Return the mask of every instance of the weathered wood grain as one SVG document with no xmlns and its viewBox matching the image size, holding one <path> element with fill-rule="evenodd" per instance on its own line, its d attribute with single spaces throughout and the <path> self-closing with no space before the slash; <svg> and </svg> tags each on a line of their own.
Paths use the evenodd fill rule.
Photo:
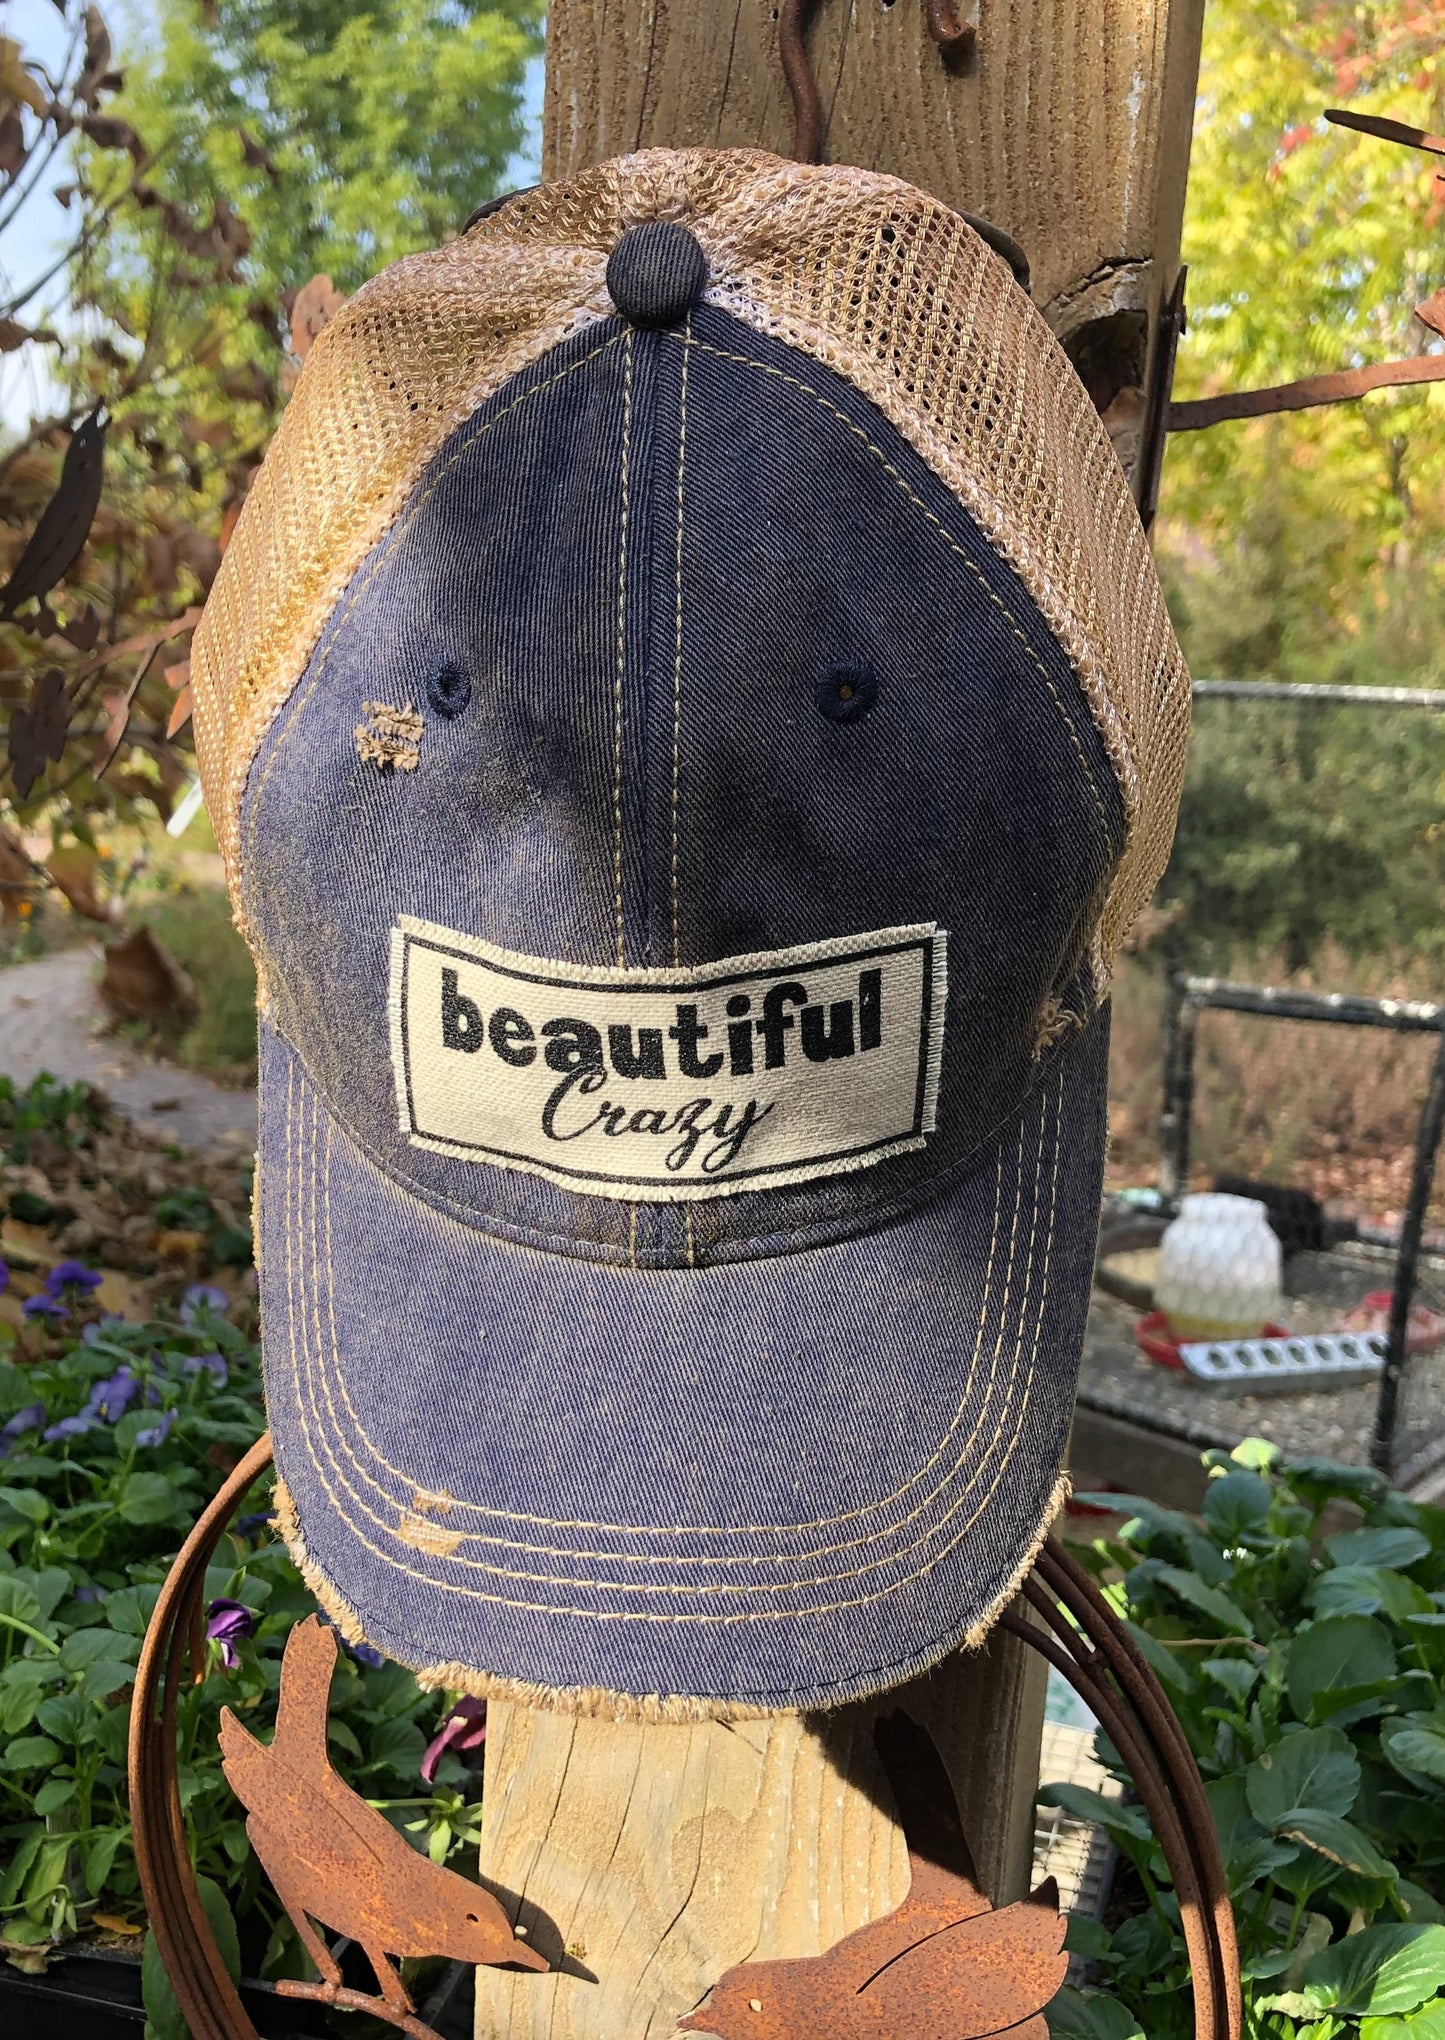
<svg viewBox="0 0 1445 2040">
<path fill-rule="evenodd" d="M 1027 1884 L 1043 1688 L 1041 1662 L 1002 1636 L 889 1697 L 819 1715 L 671 1726 L 579 1719 L 493 1703 L 489 1716 L 481 1869 L 536 1949 L 566 1969 L 550 1977 L 478 1971 L 476 2040 L 661 2040 L 728 1967 L 741 1960 L 815 1954 L 900 1903 L 908 1884 L 905 1843 L 872 1745 L 871 1724 L 878 1710 L 901 1705 L 928 1727 L 952 1777 L 983 1885 L 998 1904 L 1021 1896 Z"/>
<path fill-rule="evenodd" d="M 809 45 L 827 116 L 825 158 L 896 174 L 1007 229 L 1032 259 L 1035 299 L 1061 333 L 1092 315 L 1091 305 L 1144 307 L 1152 265 L 1170 273 L 1176 263 L 1203 0 L 980 0 L 977 59 L 964 71 L 950 71 L 927 35 L 924 0 L 821 0 Z M 552 0 L 542 161 L 548 178 L 645 146 L 761 146 L 790 153 L 793 117 L 777 56 L 773 0 Z"/>
</svg>

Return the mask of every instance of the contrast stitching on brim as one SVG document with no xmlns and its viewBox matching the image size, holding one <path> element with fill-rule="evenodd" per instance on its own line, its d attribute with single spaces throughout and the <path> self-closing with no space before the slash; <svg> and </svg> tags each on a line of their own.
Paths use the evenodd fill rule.
<svg viewBox="0 0 1445 2040">
<path fill-rule="evenodd" d="M 639 1622 L 688 1622 L 708 1624 L 729 1624 L 737 1621 L 805 1617 L 866 1605 L 892 1596 L 933 1570 L 965 1537 L 992 1500 L 1017 1445 L 1020 1433 L 1016 1427 L 1001 1458 L 987 1495 L 972 1517 L 943 1548 L 911 1574 L 901 1577 L 875 1593 L 791 1610 L 763 1609 L 714 1615 L 688 1609 L 667 1614 L 646 1610 L 605 1610 L 530 1602 L 462 1586 L 411 1566 L 370 1541 L 349 1517 L 313 1447 L 304 1394 L 300 1393 L 298 1377 L 297 1411 L 307 1456 L 338 1520 L 345 1525 L 352 1537 L 388 1567 L 432 1587 L 436 1591 L 538 1613 L 598 1620 L 624 1619 Z M 694 1600 L 709 1592 L 738 1594 L 745 1592 L 798 1590 L 806 1584 L 828 1585 L 879 1567 L 875 1565 L 829 1575 L 816 1582 L 785 1581 L 775 1586 L 706 1588 L 628 1587 L 612 1581 L 565 1581 L 557 1583 L 588 1587 L 598 1592 L 632 1594 L 666 1592 L 684 1594 Z M 1037 1321 L 1027 1342 L 1030 1348 L 1028 1371 L 1019 1400 L 1020 1410 L 1027 1407 L 1037 1362 L 1037 1341 L 1048 1296 L 1048 1265 L 1052 1247 L 1060 1149 L 1056 1111 L 1049 1222 L 1039 1294 Z M 543 1581 L 547 1576 L 522 1573 L 472 1560 L 452 1558 L 441 1562 L 496 1576 Z M 930 1541 L 963 1506 L 963 1500 L 974 1483 L 970 1480 L 937 1526 L 908 1550 Z M 293 1371 L 298 1368 L 295 1301 L 296 1285 L 293 1278 L 286 1284 L 291 1313 Z M 328 1452 L 340 1482 L 359 1503 L 360 1498 L 345 1476 L 328 1440 L 323 1438 L 323 1448 Z M 1016 1343 L 1013 1372 L 1002 1422 L 1012 1416 L 1020 1348 Z M 390 1535 L 392 1529 L 361 1502 L 362 1512 Z M 1036 1166 L 1036 1187 L 1042 1155 L 1042 1129 L 1041 1125 L 1039 1162 Z M 995 1351 L 995 1362 L 1002 1347 L 1002 1326 Z M 986 1459 L 974 1476 L 980 1478 L 987 1464 Z M 292 1231 L 288 1226 L 288 1264 Z M 907 1552 L 891 1554 L 894 1560 Z M 1030 1268 L 1033 1249 L 1031 1235 Z"/>
<path fill-rule="evenodd" d="M 425 1691 L 455 1691 L 564 1715 L 659 1723 L 744 1720 L 866 1701 L 927 1673 L 961 1650 L 974 1650 L 983 1644 L 1032 1571 L 1042 1547 L 1069 1499 L 1072 1483 L 1067 1472 L 1057 1479 L 1036 1532 L 1006 1585 L 976 1622 L 961 1632 L 953 1629 L 921 1646 L 918 1652 L 887 1665 L 869 1667 L 829 1687 L 747 1689 L 742 1697 L 677 1694 L 633 1694 L 602 1687 L 553 1687 L 455 1663 L 412 1664 L 393 1649 L 381 1653 L 409 1667 Z M 279 1478 L 275 1490 L 276 1529 L 307 1587 L 348 1642 L 378 1648 L 355 1611 L 308 1552 L 290 1492 Z"/>
<path fill-rule="evenodd" d="M 898 1489 L 860 1509 L 799 1524 L 661 1525 L 647 1529 L 596 1522 L 553 1519 L 499 1510 L 453 1497 L 453 1510 L 489 1516 L 542 1529 L 577 1529 L 630 1537 L 684 1535 L 720 1536 L 798 1534 L 866 1520 L 919 1486 L 941 1460 L 970 1402 L 967 1387 L 943 1436 L 928 1459 Z M 981 1294 L 974 1360 L 991 1322 L 998 1329 L 989 1380 L 974 1428 L 957 1453 L 960 1461 L 971 1449 L 986 1418 L 1001 1352 L 1013 1279 L 1013 1264 L 1023 1189 L 1022 1158 L 1025 1132 L 1021 1124 L 1015 1145 L 1015 1193 L 1003 1298 L 995 1310 L 989 1303 L 1001 1212 L 1003 1151 L 995 1158 L 995 1199 L 987 1261 Z M 332 1422 L 343 1442 L 352 1435 L 364 1446 L 378 1466 L 395 1476 L 409 1492 L 417 1486 L 417 1476 L 395 1465 L 377 1448 L 352 1400 L 341 1361 L 333 1309 L 330 1348 L 335 1360 L 335 1378 L 348 1414 L 342 1423 L 333 1405 Z M 314 1148 L 311 1143 L 292 1141 L 290 1108 L 288 1103 L 287 1172 L 290 1183 L 297 1144 L 307 1146 L 313 1157 L 313 1179 L 305 1196 L 297 1196 L 298 1205 L 310 1212 L 323 1209 L 328 1237 L 326 1284 L 329 1299 L 334 1295 L 336 1279 L 331 1260 L 330 1233 L 330 1155 L 322 1165 L 320 1188 L 314 1180 Z M 1054 1088 L 1055 1125 L 1053 1181 L 1057 1177 L 1062 1084 L 1056 1076 Z M 399 1500 L 367 1476 L 346 1444 L 345 1448 L 370 1486 L 392 1506 L 400 1506 Z M 1041 1162 L 1046 1100 L 1040 1098 L 1039 1157 Z M 851 1548 L 844 1544 L 798 1555 L 826 1556 L 829 1550 Z M 312 1099 L 313 1123 L 323 1116 Z M 942 1483 L 927 1500 L 935 1499 L 942 1490 Z M 1038 1185 L 1036 1181 L 1034 1211 L 1038 1210 Z M 326 1122 L 328 1145 L 331 1135 L 329 1117 Z M 329 1387 L 330 1378 L 323 1365 L 322 1374 Z M 903 1521 L 915 1520 L 921 1508 Z M 1032 1279 L 1026 1276 L 1025 1293 Z M 616 1553 L 597 1556 L 622 1557 Z"/>
</svg>

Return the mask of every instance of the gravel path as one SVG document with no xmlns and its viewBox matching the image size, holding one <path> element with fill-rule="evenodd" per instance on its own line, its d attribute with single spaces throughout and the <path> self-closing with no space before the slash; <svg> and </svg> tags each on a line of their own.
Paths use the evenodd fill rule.
<svg viewBox="0 0 1445 2040">
<path fill-rule="evenodd" d="M 94 1082 L 148 1137 L 199 1150 L 219 1145 L 254 1148 L 256 1133 L 255 1092 L 221 1088 L 203 1075 L 144 1058 L 130 1046 L 102 1033 L 106 1016 L 94 986 L 99 966 L 98 952 L 88 946 L 0 970 L 0 1073 L 23 1085 L 46 1069 L 62 1080 Z"/>
</svg>

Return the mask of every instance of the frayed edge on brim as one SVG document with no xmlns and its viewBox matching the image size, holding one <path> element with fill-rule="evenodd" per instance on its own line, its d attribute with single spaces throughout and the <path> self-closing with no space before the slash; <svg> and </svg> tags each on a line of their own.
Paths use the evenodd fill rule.
<svg viewBox="0 0 1445 2040">
<path fill-rule="evenodd" d="M 985 1642 L 1003 1611 L 1015 1600 L 1072 1492 L 1071 1477 L 1063 1472 L 1056 1481 L 1038 1529 L 1009 1580 L 979 1620 L 962 1635 L 946 1641 L 902 1675 L 878 1676 L 828 1701 L 811 1700 L 793 1705 L 772 1705 L 688 1695 L 634 1695 L 601 1688 L 552 1688 L 454 1663 L 407 1666 L 425 1691 L 455 1691 L 470 1697 L 499 1700 L 557 1714 L 653 1724 L 673 1724 L 760 1719 L 783 1714 L 815 1713 L 881 1696 L 930 1673 L 957 1652 L 977 1649 Z M 368 1636 L 359 1616 L 307 1552 L 294 1501 L 284 1481 L 277 1477 L 274 1498 L 274 1526 L 304 1582 L 338 1632 L 349 1643 L 386 1652 Z"/>
</svg>

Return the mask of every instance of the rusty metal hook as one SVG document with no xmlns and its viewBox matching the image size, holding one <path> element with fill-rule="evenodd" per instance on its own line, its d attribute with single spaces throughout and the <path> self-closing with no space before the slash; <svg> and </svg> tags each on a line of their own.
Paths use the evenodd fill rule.
<svg viewBox="0 0 1445 2040">
<path fill-rule="evenodd" d="M 806 45 L 806 35 L 820 0 L 782 0 L 778 16 L 778 42 L 779 54 L 794 113 L 793 157 L 800 162 L 819 163 L 823 160 L 824 122 L 821 100 Z M 960 18 L 956 0 L 925 0 L 928 33 L 949 68 L 960 68 L 973 59 L 977 44 L 977 0 L 970 0 L 967 19 Z"/>
<path fill-rule="evenodd" d="M 926 0 L 927 18 L 929 34 L 947 63 L 961 65 L 971 60 L 975 53 L 977 44 L 977 1 L 968 9 L 972 19 L 960 20 L 954 0 Z"/>
</svg>

